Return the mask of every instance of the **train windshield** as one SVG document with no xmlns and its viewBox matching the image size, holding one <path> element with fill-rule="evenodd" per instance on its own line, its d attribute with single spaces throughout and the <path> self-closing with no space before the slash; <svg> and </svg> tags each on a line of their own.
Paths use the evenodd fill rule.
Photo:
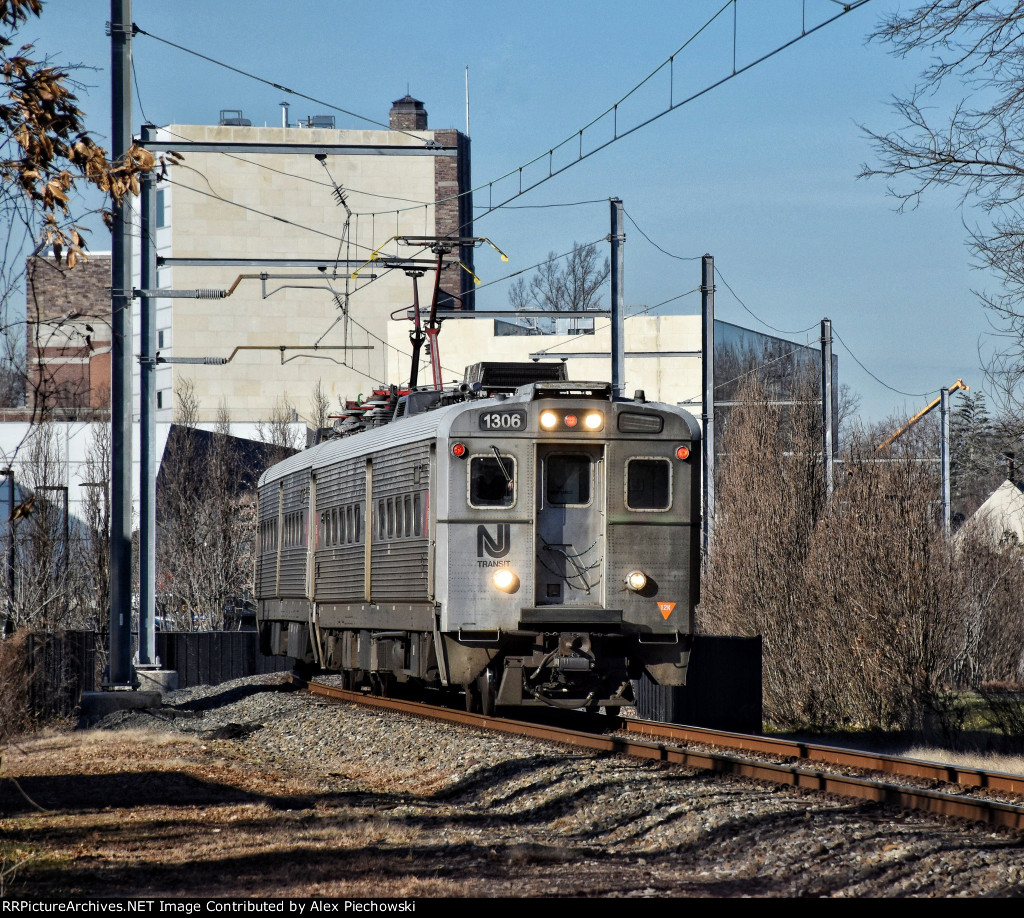
<svg viewBox="0 0 1024 918">
<path fill-rule="evenodd" d="M 470 477 L 469 504 L 474 507 L 511 507 L 515 501 L 515 481 L 516 469 L 514 456 L 500 454 L 495 451 L 494 455 L 473 457 L 470 461 Z"/>
</svg>

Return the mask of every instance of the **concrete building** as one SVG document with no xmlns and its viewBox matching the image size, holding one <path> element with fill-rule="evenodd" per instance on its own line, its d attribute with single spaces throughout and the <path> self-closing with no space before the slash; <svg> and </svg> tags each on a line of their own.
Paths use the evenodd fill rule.
<svg viewBox="0 0 1024 918">
<path fill-rule="evenodd" d="M 610 320 L 606 318 L 591 320 L 591 329 L 584 331 L 555 329 L 545 334 L 508 334 L 508 323 L 498 319 L 487 319 L 485 312 L 477 312 L 474 319 L 449 317 L 443 321 L 438 343 L 445 383 L 462 379 L 466 367 L 481 361 L 565 360 L 569 379 L 607 382 L 611 378 L 610 357 Z M 691 315 L 653 316 L 644 314 L 625 318 L 625 395 L 631 396 L 641 388 L 648 400 L 682 405 L 699 417 L 702 392 L 701 317 Z M 411 354 L 408 337 L 409 321 L 401 320 L 390 323 L 389 339 L 399 365 L 397 377 L 408 379 Z M 423 358 L 418 380 L 425 384 L 432 382 L 427 358 Z"/>
<path fill-rule="evenodd" d="M 253 127 L 238 113 L 225 113 L 218 125 L 170 125 L 154 130 L 151 146 L 168 164 L 157 186 L 158 287 L 182 291 L 219 291 L 215 298 L 163 298 L 157 301 L 157 349 L 164 362 L 157 370 L 158 420 L 172 419 L 175 390 L 183 380 L 191 384 L 203 421 L 213 421 L 223 403 L 233 422 L 259 422 L 289 406 L 305 416 L 317 379 L 335 407 L 339 396 L 364 391 L 394 375 L 386 342 L 390 313 L 412 302 L 412 282 L 399 263 L 419 262 L 421 297 L 430 298 L 435 255 L 421 245 L 404 245 L 395 238 L 472 235 L 469 140 L 456 130 L 428 130 L 424 104 L 407 95 L 392 105 L 389 130 L 336 130 L 330 117 L 309 118 L 302 126 Z M 457 266 L 442 272 L 441 287 L 447 308 L 473 309 L 473 275 Z M 451 255 L 472 270 L 472 249 L 455 250 Z M 226 365 L 204 365 L 204 358 L 227 358 Z M 138 300 L 136 304 L 135 353 L 139 344 Z M 176 164 L 166 152 L 172 149 L 183 157 Z"/>
</svg>

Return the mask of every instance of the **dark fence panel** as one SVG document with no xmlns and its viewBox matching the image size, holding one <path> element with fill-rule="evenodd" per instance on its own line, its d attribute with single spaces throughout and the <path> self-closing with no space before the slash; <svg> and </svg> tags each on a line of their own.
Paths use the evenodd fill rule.
<svg viewBox="0 0 1024 918">
<path fill-rule="evenodd" d="M 101 689 L 106 658 L 107 634 L 88 631 L 72 631 L 57 633 L 31 633 L 28 637 L 27 648 L 29 675 L 28 695 L 30 710 L 40 719 L 73 716 L 83 693 Z M 215 685 L 238 678 L 290 670 L 293 661 L 286 657 L 266 657 L 259 652 L 258 632 L 253 631 L 231 632 L 160 632 L 156 634 L 156 651 L 162 668 L 177 671 L 179 688 L 201 685 Z"/>
<path fill-rule="evenodd" d="M 265 657 L 259 651 L 258 633 L 254 631 L 232 632 L 161 632 L 156 635 L 156 649 L 162 668 L 177 671 L 178 685 L 182 688 L 198 685 L 213 685 L 247 676 L 290 670 L 293 662 L 287 657 Z"/>
<path fill-rule="evenodd" d="M 637 714 L 643 719 L 745 733 L 759 733 L 762 729 L 762 641 L 760 637 L 749 638 L 694 635 L 686 683 L 683 687 L 658 686 L 645 675 L 637 685 Z"/>
<path fill-rule="evenodd" d="M 57 634 L 43 633 L 30 633 L 26 644 L 29 679 L 28 692 L 30 709 L 35 716 L 44 719 L 72 716 L 84 691 L 95 691 L 100 685 L 104 654 L 96 632 L 62 632 Z"/>
</svg>

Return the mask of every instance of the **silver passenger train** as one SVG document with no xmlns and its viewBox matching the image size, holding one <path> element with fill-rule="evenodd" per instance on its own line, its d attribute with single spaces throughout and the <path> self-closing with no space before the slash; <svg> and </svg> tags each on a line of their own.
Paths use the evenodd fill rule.
<svg viewBox="0 0 1024 918">
<path fill-rule="evenodd" d="M 374 402 L 352 407 L 337 436 L 272 466 L 260 479 L 256 583 L 262 652 L 292 656 L 299 666 L 343 673 L 346 685 L 388 694 L 397 682 L 463 690 L 470 711 L 530 705 L 594 709 L 634 704 L 633 683 L 644 675 L 660 686 L 685 684 L 699 584 L 700 498 L 700 430 L 692 415 L 668 404 L 613 398 L 610 384 L 536 377 L 563 364 L 480 364 L 466 372 L 470 381 L 452 389 L 382 390 Z"/>
</svg>

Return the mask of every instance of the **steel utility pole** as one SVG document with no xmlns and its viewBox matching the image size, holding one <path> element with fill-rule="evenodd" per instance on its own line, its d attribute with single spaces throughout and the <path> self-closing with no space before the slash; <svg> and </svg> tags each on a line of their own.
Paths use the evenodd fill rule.
<svg viewBox="0 0 1024 918">
<path fill-rule="evenodd" d="M 950 504 L 950 434 L 949 397 L 950 389 L 944 388 L 940 391 L 941 447 L 941 502 L 944 531 L 948 537 L 951 523 Z"/>
<path fill-rule="evenodd" d="M 611 251 L 610 267 L 611 307 L 611 378 L 613 398 L 621 398 L 624 394 L 623 389 L 625 385 L 624 326 L 624 280 L 623 276 L 624 260 L 623 246 L 625 239 L 622 227 L 623 209 L 622 200 L 613 197 L 610 201 L 611 209 L 611 231 L 610 235 Z"/>
<path fill-rule="evenodd" d="M 111 302 L 112 347 L 111 352 L 111 503 L 110 582 L 110 649 L 106 686 L 113 688 L 133 687 L 134 682 L 131 639 L 132 611 L 131 567 L 132 513 L 132 368 L 130 358 L 132 343 L 131 307 L 132 257 L 130 194 L 113 203 Z M 131 47 L 132 19 L 131 0 L 111 0 L 110 37 L 111 41 L 112 115 L 112 158 L 115 162 L 123 158 L 132 143 L 131 120 Z"/>
<path fill-rule="evenodd" d="M 140 283 L 143 291 L 140 301 L 140 457 L 139 618 L 138 663 L 140 667 L 159 667 L 159 661 L 156 656 L 155 622 L 156 521 L 156 343 L 156 298 L 151 295 L 157 286 L 156 217 L 156 177 L 152 170 L 141 176 L 141 229 L 142 251 Z M 143 145 L 153 139 L 155 127 L 147 124 L 142 126 L 141 137 Z"/>
<path fill-rule="evenodd" d="M 834 486 L 833 469 L 834 454 L 833 450 L 832 371 L 832 339 L 831 322 L 827 317 L 821 321 L 821 384 L 823 439 L 823 457 L 826 493 L 828 499 L 831 500 Z"/>
<path fill-rule="evenodd" d="M 714 386 L 714 260 L 710 254 L 704 254 L 702 261 L 701 293 L 702 297 L 702 341 L 703 401 L 702 410 L 703 482 L 703 547 L 706 555 L 713 532 L 714 506 L 715 502 L 714 485 L 715 458 L 714 449 L 714 413 L 715 407 Z"/>
</svg>

